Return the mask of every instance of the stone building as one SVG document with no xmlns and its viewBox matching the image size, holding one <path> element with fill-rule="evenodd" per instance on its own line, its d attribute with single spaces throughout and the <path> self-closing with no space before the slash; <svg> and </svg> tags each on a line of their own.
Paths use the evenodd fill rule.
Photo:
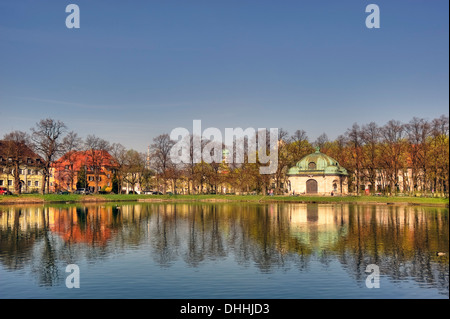
<svg viewBox="0 0 450 319">
<path fill-rule="evenodd" d="M 346 169 L 340 166 L 338 162 L 334 159 L 325 154 L 321 153 L 318 147 L 315 152 L 304 157 L 292 167 L 287 172 L 291 194 L 306 194 L 325 195 L 348 194 L 348 173 Z"/>
</svg>

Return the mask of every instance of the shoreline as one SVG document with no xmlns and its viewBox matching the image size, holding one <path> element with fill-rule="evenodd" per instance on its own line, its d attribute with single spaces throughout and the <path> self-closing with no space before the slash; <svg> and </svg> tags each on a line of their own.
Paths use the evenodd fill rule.
<svg viewBox="0 0 450 319">
<path fill-rule="evenodd" d="M 307 196 L 273 196 L 251 195 L 61 195 L 50 194 L 46 195 L 22 195 L 9 198 L 0 198 L 0 206 L 9 205 L 42 204 L 58 204 L 95 203 L 118 202 L 163 202 L 167 203 L 176 202 L 192 202 L 225 203 L 240 202 L 265 204 L 270 203 L 293 203 L 308 204 L 312 203 L 321 204 L 359 204 L 374 205 L 405 206 L 416 206 L 449 207 L 449 200 L 442 198 L 427 198 L 417 197 L 395 196 L 390 197 L 386 196 L 345 196 L 341 197 Z"/>
</svg>

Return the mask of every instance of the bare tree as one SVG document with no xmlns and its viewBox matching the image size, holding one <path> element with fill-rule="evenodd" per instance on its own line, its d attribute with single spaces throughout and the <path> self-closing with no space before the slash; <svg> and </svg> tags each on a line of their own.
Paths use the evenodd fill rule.
<svg viewBox="0 0 450 319">
<path fill-rule="evenodd" d="M 140 182 L 141 177 L 145 170 L 146 158 L 145 154 L 140 153 L 134 150 L 128 150 L 125 155 L 124 162 L 124 170 L 123 179 L 127 184 L 131 185 L 131 190 L 134 192 L 137 184 Z"/>
<path fill-rule="evenodd" d="M 4 135 L 3 142 L 4 144 L 2 148 L 5 153 L 6 161 L 6 167 L 9 174 L 11 171 L 14 179 L 14 190 L 16 194 L 21 194 L 20 167 L 26 154 L 27 146 L 26 147 L 27 135 L 25 132 L 19 131 L 15 131 Z"/>
<path fill-rule="evenodd" d="M 64 170 L 65 176 L 61 176 L 61 178 L 67 177 L 69 181 L 69 186 L 72 191 L 75 187 L 74 183 L 75 179 L 75 176 L 77 173 L 74 165 L 76 161 L 77 155 L 77 151 L 81 150 L 83 143 L 82 139 L 74 131 L 70 131 L 62 140 L 62 149 L 64 153 L 63 157 L 69 164 L 67 170 L 65 167 Z M 61 175 L 61 172 L 57 173 Z"/>
<path fill-rule="evenodd" d="M 431 153 L 430 164 L 432 172 L 432 181 L 433 189 L 437 192 L 445 192 L 448 196 L 449 188 L 449 117 L 443 114 L 441 117 L 434 119 L 431 123 L 431 140 L 433 152 Z"/>
<path fill-rule="evenodd" d="M 398 178 L 400 169 L 405 168 L 406 160 L 403 153 L 404 147 L 404 139 L 405 127 L 400 121 L 392 120 L 385 124 L 380 131 L 382 140 L 381 146 L 383 166 L 390 184 L 390 193 L 397 193 L 399 180 Z"/>
<path fill-rule="evenodd" d="M 416 191 L 421 183 L 421 189 L 426 192 L 427 170 L 427 160 L 429 149 L 428 141 L 427 141 L 431 131 L 431 126 L 429 122 L 424 119 L 415 117 L 405 126 L 408 142 L 408 150 L 411 167 L 411 173 L 412 185 L 410 185 L 410 191 Z"/>
<path fill-rule="evenodd" d="M 109 142 L 94 135 L 87 135 L 85 142 L 85 147 L 89 157 L 87 164 L 94 175 L 95 188 L 94 193 L 98 193 L 98 189 L 99 177 L 103 167 L 104 167 L 109 163 L 106 163 L 107 156 L 110 149 L 110 145 Z"/>
<path fill-rule="evenodd" d="M 41 156 L 45 160 L 42 188 L 42 192 L 44 195 L 46 187 L 48 193 L 50 188 L 49 181 L 50 168 L 56 157 L 60 155 L 63 150 L 62 138 L 67 128 L 65 124 L 61 121 L 48 118 L 40 120 L 37 124 L 35 128 L 31 128 L 31 141 L 35 152 Z"/>
<path fill-rule="evenodd" d="M 323 133 L 316 139 L 314 143 L 313 142 L 314 147 L 319 147 L 323 153 L 326 153 L 328 149 L 329 143 L 330 141 L 326 133 Z"/>
<path fill-rule="evenodd" d="M 153 139 L 153 143 L 150 147 L 151 153 L 151 157 L 153 165 L 158 177 L 162 178 L 163 182 L 163 193 L 166 193 L 167 176 L 168 170 L 171 164 L 170 153 L 171 149 L 175 143 L 172 139 L 171 141 L 169 134 L 163 134 L 158 136 Z"/>
<path fill-rule="evenodd" d="M 361 133 L 361 141 L 363 145 L 361 157 L 362 172 L 365 177 L 367 177 L 372 187 L 371 191 L 373 192 L 376 191 L 377 180 L 378 176 L 377 176 L 379 165 L 379 151 L 380 132 L 379 134 L 380 129 L 374 121 L 370 123 L 362 126 Z"/>
<path fill-rule="evenodd" d="M 346 135 L 347 140 L 351 148 L 352 152 L 352 167 L 355 174 L 356 184 L 356 194 L 360 195 L 359 194 L 361 190 L 360 187 L 360 182 L 362 167 L 361 163 L 362 141 L 361 134 L 361 130 L 358 124 L 354 123 L 351 128 L 347 130 Z"/>
<path fill-rule="evenodd" d="M 308 141 L 308 137 L 305 131 L 303 130 L 296 130 L 294 134 L 290 137 L 291 151 L 291 152 L 293 156 L 293 160 L 292 165 L 299 160 L 309 153 L 311 152 L 311 146 Z"/>
<path fill-rule="evenodd" d="M 122 144 L 118 143 L 114 143 L 111 145 L 110 152 L 111 154 L 114 158 L 117 164 L 117 167 L 115 171 L 115 175 L 118 181 L 118 192 L 121 193 L 123 186 L 123 180 L 125 167 L 127 159 L 127 155 L 126 157 L 127 151 L 126 149 Z"/>
</svg>

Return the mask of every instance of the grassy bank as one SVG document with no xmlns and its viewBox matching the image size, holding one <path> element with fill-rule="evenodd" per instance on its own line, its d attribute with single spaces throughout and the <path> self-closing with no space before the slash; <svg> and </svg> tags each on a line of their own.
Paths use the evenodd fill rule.
<svg viewBox="0 0 450 319">
<path fill-rule="evenodd" d="M 268 203 L 272 202 L 299 203 L 360 203 L 381 204 L 424 205 L 449 206 L 449 199 L 441 198 L 413 197 L 400 196 L 396 197 L 378 196 L 345 196 L 341 197 L 305 196 L 272 196 L 250 195 L 131 195 L 116 195 L 112 194 L 96 195 L 84 195 L 70 194 L 66 195 L 50 194 L 43 195 L 33 194 L 25 194 L 21 195 L 16 195 L 0 196 L 0 204 L 48 203 L 59 202 L 59 203 L 72 202 L 98 202 L 121 201 L 192 201 L 223 202 L 231 201 L 236 202 L 251 202 Z"/>
</svg>

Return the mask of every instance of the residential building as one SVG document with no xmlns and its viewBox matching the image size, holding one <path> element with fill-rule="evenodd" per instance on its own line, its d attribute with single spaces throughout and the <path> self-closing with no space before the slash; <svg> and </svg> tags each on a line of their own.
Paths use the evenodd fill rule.
<svg viewBox="0 0 450 319">
<path fill-rule="evenodd" d="M 42 189 L 43 175 L 43 168 L 44 160 L 38 155 L 33 152 L 26 144 L 9 141 L 0 140 L 0 187 L 6 187 L 11 192 L 16 193 L 16 185 L 15 170 L 19 169 L 19 185 L 21 193 L 31 193 L 38 192 Z"/>
<path fill-rule="evenodd" d="M 55 192 L 60 191 L 67 191 L 71 192 L 75 191 L 80 174 L 85 172 L 86 176 L 84 185 L 80 185 L 80 188 L 85 188 L 91 192 L 100 191 L 112 191 L 112 186 L 113 176 L 117 167 L 116 161 L 108 152 L 97 150 L 95 151 L 74 151 L 66 153 L 59 159 L 52 164 L 50 181 L 51 183 L 51 190 Z"/>
</svg>

